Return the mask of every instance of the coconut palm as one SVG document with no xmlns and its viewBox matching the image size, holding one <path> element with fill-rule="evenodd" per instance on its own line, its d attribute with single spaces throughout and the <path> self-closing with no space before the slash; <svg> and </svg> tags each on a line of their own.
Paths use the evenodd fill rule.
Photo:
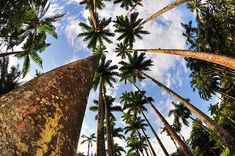
<svg viewBox="0 0 235 156">
<path fill-rule="evenodd" d="M 145 94 L 145 91 L 141 92 L 144 93 L 142 94 L 138 91 L 135 92 L 126 92 L 122 93 L 122 96 L 120 97 L 121 101 L 124 105 L 124 109 L 128 109 L 127 112 L 127 114 L 131 114 L 129 113 L 134 112 L 134 114 L 139 113 L 137 114 L 142 114 L 144 118 L 151 130 L 154 134 L 154 135 L 162 149 L 166 156 L 168 156 L 169 155 L 167 151 L 161 141 L 156 132 L 145 115 L 144 112 L 148 110 L 147 109 L 144 105 L 148 103 L 143 96 L 143 94 Z M 154 101 L 152 97 L 147 97 L 148 101 L 152 102 Z M 156 155 L 154 151 L 152 153 Z"/>
<path fill-rule="evenodd" d="M 88 144 L 88 149 L 87 156 L 89 156 L 90 147 L 91 147 L 94 145 L 91 143 L 96 142 L 96 138 L 94 133 L 92 134 L 89 136 L 88 136 L 84 134 L 81 136 L 83 139 L 81 142 L 81 144 L 84 144 L 86 141 Z"/>
<path fill-rule="evenodd" d="M 117 57 L 119 57 L 119 55 L 122 59 L 126 59 L 127 54 L 131 52 L 132 51 L 128 52 L 130 51 L 127 51 L 128 47 L 128 44 L 122 43 L 123 42 L 119 43 L 118 43 L 116 48 L 115 49 L 116 54 L 117 52 Z"/>
<path fill-rule="evenodd" d="M 107 101 L 104 100 L 106 99 L 105 97 L 106 87 L 104 86 L 108 85 L 111 87 L 113 87 L 113 82 L 116 82 L 114 76 L 117 76 L 119 74 L 114 70 L 118 68 L 116 65 L 111 66 L 112 61 L 110 60 L 106 61 L 104 56 L 103 58 L 102 56 L 100 64 L 97 68 L 94 77 L 94 84 L 93 86 L 96 91 L 97 88 L 99 84 L 99 92 L 98 111 L 97 131 L 97 156 L 103 156 L 106 154 L 105 151 L 104 131 L 104 116 L 105 108 L 107 108 Z M 113 148 L 112 144 L 108 144 L 108 151 L 112 150 Z M 107 116 L 107 110 L 106 112 L 106 118 Z M 109 135 L 108 139 L 111 138 Z M 109 142 L 113 142 L 111 141 L 109 140 Z M 109 128 L 111 127 L 106 126 Z M 107 119 L 106 122 L 108 121 Z"/>
<path fill-rule="evenodd" d="M 126 17 L 122 16 L 118 16 L 116 17 L 116 21 L 114 21 L 115 32 L 122 34 L 116 39 L 120 41 L 123 40 L 123 43 L 129 45 L 130 48 L 132 48 L 134 43 L 136 39 L 136 37 L 140 39 L 142 39 L 142 35 L 150 34 L 148 33 L 150 32 L 143 30 L 143 26 L 140 25 L 140 24 L 142 21 L 142 19 L 138 19 L 138 14 L 140 13 L 135 12 L 133 13 L 131 13 L 129 19 L 126 15 Z"/>
<path fill-rule="evenodd" d="M 95 17 L 95 21 L 97 25 L 96 28 L 94 24 L 94 23 L 90 17 L 88 17 L 89 25 L 85 23 L 82 22 L 78 24 L 86 31 L 79 34 L 78 35 L 79 37 L 83 37 L 84 42 L 85 41 L 88 41 L 88 46 L 86 47 L 94 49 L 98 44 L 99 42 L 99 45 L 103 45 L 103 41 L 105 41 L 108 43 L 112 43 L 112 41 L 108 38 L 114 36 L 114 33 L 111 33 L 109 29 L 105 28 L 110 24 L 111 20 L 111 18 L 107 19 L 109 20 L 104 19 L 100 20 L 98 16 L 97 14 Z"/>
<path fill-rule="evenodd" d="M 128 55 L 128 62 L 121 61 L 120 63 L 122 66 L 120 69 L 121 73 L 120 75 L 122 76 L 125 81 L 131 76 L 132 76 L 130 81 L 134 82 L 136 81 L 136 77 L 141 80 L 141 79 L 148 78 L 160 87 L 178 100 L 191 111 L 197 115 L 199 119 L 206 123 L 208 127 L 212 130 L 219 136 L 220 136 L 226 146 L 232 149 L 233 149 L 234 143 L 233 139 L 228 132 L 227 133 L 224 129 L 220 128 L 218 124 L 204 113 L 194 106 L 189 102 L 176 93 L 175 92 L 164 85 L 144 72 L 145 71 L 149 70 L 149 66 L 151 66 L 151 60 L 145 60 L 145 54 L 141 53 L 139 56 L 135 51 L 133 55 Z M 150 62 L 146 66 L 141 65 L 146 62 Z M 138 65 L 134 63 L 139 62 Z"/>
</svg>

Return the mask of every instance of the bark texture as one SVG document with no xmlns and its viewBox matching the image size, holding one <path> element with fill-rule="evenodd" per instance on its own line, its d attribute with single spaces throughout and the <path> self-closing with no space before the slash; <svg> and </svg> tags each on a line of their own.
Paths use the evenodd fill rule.
<svg viewBox="0 0 235 156">
<path fill-rule="evenodd" d="M 1 155 L 8 156 L 23 155 L 21 156 L 34 155 L 40 156 L 47 155 L 55 156 L 62 155 L 68 155 L 72 156 L 76 154 L 76 151 L 80 132 L 89 94 L 92 84 L 93 75 L 95 70 L 98 65 L 99 57 L 97 56 L 91 56 L 89 58 L 71 63 L 53 70 L 43 75 L 28 82 L 18 89 L 11 92 L 0 97 L 0 151 Z"/>
<path fill-rule="evenodd" d="M 210 53 L 206 52 L 198 51 L 185 50 L 179 49 L 132 49 L 135 51 L 153 52 L 155 53 L 170 54 L 177 55 L 187 57 L 198 59 L 210 62 L 224 66 L 232 69 L 235 70 L 235 57 L 231 56 L 227 56 L 219 54 Z"/>
</svg>

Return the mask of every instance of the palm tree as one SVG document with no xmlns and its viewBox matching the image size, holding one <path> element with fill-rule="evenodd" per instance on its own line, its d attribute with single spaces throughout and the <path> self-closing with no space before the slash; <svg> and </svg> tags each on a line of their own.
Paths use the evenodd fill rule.
<svg viewBox="0 0 235 156">
<path fill-rule="evenodd" d="M 200 119 L 207 124 L 209 128 L 215 132 L 223 141 L 226 146 L 232 149 L 233 149 L 234 143 L 233 139 L 228 132 L 227 133 L 224 129 L 220 128 L 218 124 L 204 113 L 190 103 L 186 100 L 170 89 L 158 81 L 151 77 L 145 73 L 143 72 L 149 70 L 149 66 L 153 65 L 151 60 L 145 60 L 145 55 L 146 54 L 142 53 L 138 56 L 137 52 L 133 52 L 135 53 L 132 55 L 128 55 L 128 62 L 121 61 L 120 64 L 123 66 L 120 68 L 121 72 L 122 79 L 126 81 L 129 77 L 131 82 L 135 82 L 137 78 L 141 80 L 145 78 L 146 77 L 153 81 L 156 84 L 167 92 L 178 100 L 184 105 L 191 111 L 197 115 L 199 119 Z"/>
<path fill-rule="evenodd" d="M 98 65 L 98 56 L 92 56 L 82 60 L 76 61 L 64 66 L 58 68 L 46 73 L 41 76 L 26 83 L 20 88 L 3 95 L 0 98 L 0 121 L 1 125 L 0 134 L 1 135 L 0 140 L 1 144 L 0 149 L 0 153 L 4 155 L 15 155 L 15 153 L 22 155 L 44 155 L 47 153 L 51 153 L 57 155 L 65 154 L 66 155 L 75 155 L 77 150 L 77 144 L 79 140 L 80 131 L 86 108 L 88 95 L 92 86 L 92 81 L 95 70 Z"/>
<path fill-rule="evenodd" d="M 136 51 L 149 52 L 165 54 L 169 54 L 176 55 L 193 58 L 202 60 L 210 62 L 224 66 L 232 69 L 235 70 L 235 59 L 233 56 L 229 56 L 221 54 L 216 54 L 211 52 L 195 51 L 191 50 L 175 49 L 132 49 L 128 51 Z"/>
<path fill-rule="evenodd" d="M 191 1 L 189 0 L 176 0 L 176 1 L 170 4 L 163 8 L 159 11 L 158 11 L 143 21 L 142 24 L 144 24 L 150 21 L 166 12 L 180 5 L 181 4 L 185 3 L 186 2 Z"/>
<path fill-rule="evenodd" d="M 97 156 L 105 156 L 105 150 L 104 131 L 104 117 L 105 107 L 107 109 L 107 102 L 105 98 L 104 99 L 105 95 L 106 89 L 105 85 L 110 85 L 108 86 L 113 87 L 113 82 L 116 82 L 114 76 L 118 76 L 118 73 L 115 71 L 113 71 L 119 67 L 115 66 L 117 65 L 111 66 L 111 60 L 105 61 L 105 57 L 102 57 L 101 60 L 100 65 L 97 67 L 94 78 L 94 89 L 96 90 L 99 84 L 99 101 L 98 108 L 97 135 Z M 112 143 L 110 145 L 110 142 L 112 142 L 110 139 L 111 134 L 107 134 L 108 136 L 108 143 L 109 141 L 108 148 L 108 152 L 112 155 L 110 151 L 114 150 L 113 149 Z M 107 111 L 106 112 L 106 117 L 108 116 Z M 108 123 L 109 120 L 106 120 L 106 123 Z M 107 133 L 108 133 L 112 131 L 108 130 Z M 110 128 L 111 127 L 106 126 L 106 127 Z"/>
<path fill-rule="evenodd" d="M 83 38 L 84 41 L 88 41 L 88 48 L 92 48 L 92 49 L 96 48 L 98 43 L 100 44 L 98 45 L 103 45 L 103 40 L 109 43 L 113 43 L 112 42 L 109 38 L 114 36 L 114 33 L 111 33 L 109 29 L 105 28 L 110 24 L 111 20 L 111 18 L 107 19 L 109 20 L 104 19 L 100 20 L 97 14 L 95 17 L 95 21 L 97 24 L 96 28 L 94 24 L 94 23 L 90 17 L 88 17 L 89 25 L 81 22 L 79 25 L 85 30 L 87 31 L 85 32 L 83 32 L 77 35 L 80 37 L 84 37 Z"/>
<path fill-rule="evenodd" d="M 123 147 L 116 143 L 115 142 L 114 147 L 115 155 L 118 156 L 122 156 L 122 153 L 126 153 L 126 152 Z"/>
<path fill-rule="evenodd" d="M 145 115 L 144 112 L 145 111 L 147 111 L 145 104 L 147 104 L 148 103 L 143 96 L 144 93 L 145 95 L 145 91 L 144 90 L 142 95 L 139 91 L 134 92 L 136 93 L 130 92 L 126 92 L 122 93 L 121 99 L 121 103 L 125 104 L 124 105 L 124 109 L 128 109 L 127 113 L 134 112 L 139 113 L 137 114 L 142 114 L 144 118 L 154 135 L 162 149 L 166 156 L 170 156 L 169 155 L 167 151 L 161 141 L 156 132 Z M 146 98 L 151 102 L 155 101 L 152 99 L 154 98 L 149 97 Z M 155 153 L 154 151 L 153 153 Z"/>
<path fill-rule="evenodd" d="M 86 142 L 88 142 L 88 152 L 87 156 L 89 156 L 90 146 L 91 148 L 93 144 L 91 143 L 93 142 L 97 141 L 96 140 L 95 134 L 94 133 L 92 134 L 89 136 L 88 136 L 84 134 L 80 137 L 84 138 L 85 139 L 81 141 L 81 145 L 82 144 Z"/>
<path fill-rule="evenodd" d="M 140 13 L 135 12 L 130 14 L 130 18 L 122 16 L 118 16 L 116 17 L 116 21 L 114 21 L 115 32 L 122 34 L 117 38 L 118 41 L 123 40 L 123 43 L 129 45 L 130 48 L 132 48 L 136 37 L 140 39 L 142 39 L 142 35 L 150 34 L 148 33 L 150 32 L 143 30 L 143 26 L 140 25 L 143 19 L 138 19 L 138 14 Z"/>
<path fill-rule="evenodd" d="M 114 0 L 114 4 L 116 4 L 121 3 L 120 7 L 121 5 L 121 7 L 127 9 L 125 10 L 129 10 L 129 7 L 133 7 L 132 8 L 136 6 L 137 5 L 142 5 L 141 2 L 141 0 Z"/>
<path fill-rule="evenodd" d="M 136 79 L 137 78 L 140 80 L 144 79 L 144 78 L 139 71 L 148 71 L 150 66 L 152 65 L 152 61 L 150 60 L 145 60 L 145 54 L 143 53 L 142 52 L 139 56 L 136 51 L 133 55 L 128 54 L 128 60 L 129 62 L 122 61 L 119 63 L 123 66 L 120 67 L 121 74 L 120 72 L 121 80 L 126 82 L 127 80 L 135 86 L 138 90 L 138 91 L 142 93 L 142 91 L 135 85 Z M 164 124 L 165 126 L 177 142 L 186 155 L 192 155 L 191 151 L 188 148 L 185 144 L 176 133 L 165 119 L 161 114 L 155 107 L 152 103 L 153 102 L 148 101 L 147 97 L 143 94 L 143 95 L 145 99 L 154 111 L 156 114 Z"/>
</svg>

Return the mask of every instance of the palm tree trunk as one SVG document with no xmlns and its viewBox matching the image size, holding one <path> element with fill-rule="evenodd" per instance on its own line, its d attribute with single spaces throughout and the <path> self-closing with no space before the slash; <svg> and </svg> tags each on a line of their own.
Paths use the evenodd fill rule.
<svg viewBox="0 0 235 156">
<path fill-rule="evenodd" d="M 137 131 L 137 133 L 141 143 L 144 144 L 142 140 L 141 135 L 139 131 Z M 145 148 L 144 147 L 141 151 L 140 149 L 141 154 L 144 156 L 143 150 L 144 150 L 147 156 L 148 156 L 148 154 Z"/>
<path fill-rule="evenodd" d="M 108 155 L 110 156 L 114 156 L 114 151 L 112 137 L 111 131 L 110 116 L 110 110 L 108 108 L 107 102 L 105 96 L 106 96 L 105 89 L 104 90 L 104 96 L 103 94 L 105 109 L 106 125 L 106 131 L 108 147 Z"/>
<path fill-rule="evenodd" d="M 95 28 L 96 30 L 97 26 L 96 19 L 95 17 L 94 10 L 92 8 L 91 3 L 90 5 L 89 0 L 86 0 L 86 1 L 90 15 Z"/>
<path fill-rule="evenodd" d="M 89 156 L 90 144 L 88 140 L 88 152 L 87 156 Z"/>
<path fill-rule="evenodd" d="M 143 21 L 142 24 L 144 24 L 150 21 L 166 12 L 180 5 L 181 4 L 182 4 L 189 1 L 190 0 L 176 0 L 176 1 L 168 5 L 155 13 L 154 14 Z"/>
<path fill-rule="evenodd" d="M 232 95 L 231 97 L 230 95 L 223 92 L 219 90 L 216 90 L 216 92 L 222 95 L 224 95 L 224 96 L 233 100 L 235 100 L 235 99 Z"/>
<path fill-rule="evenodd" d="M 232 136 L 226 131 L 220 127 L 219 126 L 218 124 L 204 113 L 190 103 L 186 100 L 170 89 L 158 81 L 154 79 L 148 75 L 142 72 L 143 75 L 150 79 L 160 87 L 166 91 L 171 95 L 181 102 L 185 106 L 195 114 L 197 115 L 199 119 L 206 123 L 208 127 L 216 133 L 223 141 L 226 146 L 227 147 L 232 150 L 235 149 L 235 142 Z"/>
<path fill-rule="evenodd" d="M 156 114 L 160 119 L 163 123 L 164 125 L 171 135 L 176 141 L 180 147 L 182 151 L 183 151 L 186 156 L 192 156 L 192 153 L 191 152 L 186 145 L 177 134 L 169 124 L 167 121 L 162 115 L 156 108 L 148 99 L 142 92 L 136 85 L 134 82 L 133 84 L 137 89 L 140 93 L 142 93 L 142 94 L 148 103 L 154 111 Z"/>
<path fill-rule="evenodd" d="M 9 56 L 12 55 L 20 54 L 26 51 L 13 51 L 15 52 L 10 52 L 0 53 L 0 58 L 3 57 Z"/>
<path fill-rule="evenodd" d="M 94 73 L 99 61 L 99 56 L 91 56 L 86 59 L 80 60 L 63 66 L 46 73 L 41 76 L 30 81 L 23 85 L 19 88 L 0 97 L 0 153 L 7 156 L 16 155 L 75 155 L 76 153 L 81 127 L 85 112 L 88 98 L 92 83 Z"/>
<path fill-rule="evenodd" d="M 141 112 L 148 124 L 155 137 L 157 140 L 163 151 L 166 156 L 170 156 L 169 155 L 167 151 L 162 142 L 158 136 L 156 132 L 152 126 L 147 118 L 142 110 L 141 111 Z"/>
<path fill-rule="evenodd" d="M 232 69 L 235 70 L 235 57 L 211 53 L 199 51 L 184 50 L 180 49 L 133 49 L 133 51 L 151 52 L 158 53 L 166 54 L 170 54 L 182 56 L 187 57 L 198 59 L 210 62 L 224 66 Z"/>
<path fill-rule="evenodd" d="M 148 137 L 143 128 L 141 128 L 142 131 L 146 139 L 147 143 L 148 143 L 151 150 L 151 153 L 154 155 L 152 156 L 157 156 L 152 146 L 152 145 L 149 140 Z"/>
<path fill-rule="evenodd" d="M 103 80 L 101 80 L 99 92 L 98 110 L 97 129 L 97 140 L 96 142 L 97 146 L 96 150 L 97 156 L 106 156 L 105 146 L 104 131 L 104 110 L 105 112 L 104 104 L 104 100 L 102 95 L 103 90 L 102 88 L 104 84 Z"/>
<path fill-rule="evenodd" d="M 94 13 L 96 13 L 96 0 L 93 0 Z"/>
</svg>

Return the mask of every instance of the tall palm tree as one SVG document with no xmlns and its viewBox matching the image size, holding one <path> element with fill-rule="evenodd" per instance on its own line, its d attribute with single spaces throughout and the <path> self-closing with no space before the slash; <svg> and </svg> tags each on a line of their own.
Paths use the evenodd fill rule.
<svg viewBox="0 0 235 156">
<path fill-rule="evenodd" d="M 130 14 L 130 18 L 129 18 L 126 16 L 118 16 L 116 17 L 116 21 L 114 21 L 115 32 L 122 34 L 117 38 L 117 40 L 121 41 L 122 39 L 124 44 L 128 44 L 131 49 L 132 47 L 136 37 L 140 39 L 142 39 L 142 35 L 150 34 L 148 33 L 150 32 L 143 30 L 143 26 L 140 25 L 143 19 L 138 19 L 138 14 L 140 13 L 135 12 Z"/>
<path fill-rule="evenodd" d="M 92 56 L 82 60 L 76 61 L 64 66 L 58 68 L 44 74 L 39 77 L 24 84 L 21 88 L 12 91 L 0 97 L 0 121 L 1 125 L 0 134 L 0 140 L 1 144 L 0 149 L 0 153 L 4 155 L 44 155 L 47 153 L 51 153 L 57 155 L 65 154 L 66 155 L 75 155 L 77 151 L 77 145 L 84 116 L 87 104 L 87 98 L 91 89 L 93 76 L 99 60 L 97 56 Z"/>
<path fill-rule="evenodd" d="M 120 5 L 121 7 L 127 9 L 125 10 L 129 10 L 129 7 L 135 7 L 137 5 L 142 5 L 141 2 L 141 0 L 114 0 L 114 4 L 122 3 Z"/>
<path fill-rule="evenodd" d="M 144 78 L 139 71 L 148 71 L 150 66 L 152 65 L 152 61 L 150 60 L 145 60 L 145 54 L 143 53 L 142 52 L 139 56 L 136 51 L 133 55 L 128 54 L 128 62 L 122 61 L 119 63 L 123 66 L 120 67 L 121 74 L 120 72 L 121 80 L 126 82 L 127 80 L 135 86 L 138 90 L 138 91 L 142 93 L 142 91 L 135 85 L 136 79 L 137 78 L 140 80 L 144 79 Z M 156 114 L 164 124 L 165 128 L 166 127 L 177 142 L 186 155 L 192 155 L 191 151 L 188 148 L 185 144 L 172 128 L 162 115 L 155 107 L 152 103 L 153 102 L 148 101 L 147 97 L 143 94 L 144 97 Z"/>
<path fill-rule="evenodd" d="M 92 134 L 89 136 L 88 136 L 84 134 L 80 137 L 84 138 L 85 139 L 81 141 L 81 145 L 82 144 L 86 142 L 88 142 L 88 151 L 87 156 L 89 156 L 90 146 L 91 148 L 93 144 L 92 143 L 92 142 L 96 142 L 96 138 L 94 133 Z"/>
<path fill-rule="evenodd" d="M 126 153 L 126 152 L 123 147 L 116 143 L 115 142 L 114 147 L 115 155 L 118 156 L 122 156 L 122 153 Z"/>
<path fill-rule="evenodd" d="M 158 136 L 156 132 L 145 115 L 144 112 L 145 111 L 147 111 L 145 104 L 147 104 L 148 103 L 143 96 L 144 93 L 145 95 L 145 91 L 144 90 L 142 95 L 139 91 L 138 91 L 134 93 L 132 92 L 126 92 L 122 93 L 122 96 L 120 97 L 121 101 L 124 105 L 124 109 L 128 109 L 127 113 L 134 112 L 139 113 L 137 114 L 142 114 L 144 118 L 154 135 L 162 149 L 166 156 L 170 156 L 169 155 L 166 149 Z M 149 97 L 146 98 L 151 102 L 155 101 L 152 99 L 154 98 Z M 154 151 L 153 153 L 155 153 Z"/>
<path fill-rule="evenodd" d="M 104 156 L 106 155 L 105 150 L 104 131 L 104 118 L 105 106 L 107 109 L 107 101 L 104 102 L 104 95 L 106 91 L 106 87 L 104 86 L 108 85 L 111 87 L 113 87 L 113 82 L 116 82 L 114 76 L 117 76 L 119 74 L 115 71 L 118 67 L 115 65 L 111 66 L 112 61 L 110 60 L 106 61 L 104 56 L 101 59 L 100 65 L 97 67 L 94 78 L 94 89 L 96 90 L 99 84 L 99 97 L 98 112 L 97 131 L 97 156 Z M 112 143 L 111 144 L 111 146 L 110 143 L 108 145 L 108 150 L 110 154 L 113 149 Z M 108 139 L 111 138 L 109 135 Z M 113 141 L 109 140 L 109 142 L 111 142 Z M 111 127 L 106 126 L 109 128 Z"/>
<path fill-rule="evenodd" d="M 78 35 L 79 37 L 83 37 L 84 42 L 85 41 L 88 41 L 88 48 L 92 48 L 93 49 L 97 47 L 98 43 L 100 44 L 98 45 L 103 45 L 103 40 L 109 43 L 113 43 L 112 42 L 109 38 L 114 36 L 114 33 L 111 33 L 109 29 L 105 28 L 110 24 L 111 20 L 111 18 L 107 19 L 109 20 L 104 19 L 100 20 L 97 14 L 95 17 L 95 23 L 97 23 L 97 26 L 95 27 L 94 23 L 90 17 L 88 17 L 89 25 L 81 22 L 79 25 L 86 31 L 79 34 Z"/>
<path fill-rule="evenodd" d="M 151 52 L 155 53 L 168 54 L 176 55 L 193 58 L 202 60 L 218 64 L 232 69 L 235 70 L 235 59 L 233 56 L 229 56 L 221 54 L 209 53 L 210 52 L 200 51 L 187 50 L 181 49 L 133 49 L 131 51 Z"/>
<path fill-rule="evenodd" d="M 150 21 L 166 12 L 180 5 L 181 4 L 185 3 L 186 2 L 191 1 L 189 0 L 176 0 L 176 1 L 168 5 L 155 13 L 143 21 L 142 24 L 144 24 Z"/>
<path fill-rule="evenodd" d="M 194 106 L 189 102 L 173 91 L 158 81 L 151 77 L 145 73 L 143 72 L 149 70 L 149 66 L 151 66 L 152 61 L 150 60 L 145 60 L 145 54 L 141 53 L 139 56 L 135 51 L 133 55 L 128 55 L 128 62 L 121 61 L 120 64 L 123 66 L 119 69 L 121 70 L 122 79 L 126 81 L 130 76 L 131 82 L 135 82 L 137 78 L 141 80 L 147 77 L 160 87 L 178 100 L 184 105 L 191 111 L 198 116 L 199 120 L 200 119 L 207 124 L 209 128 L 215 132 L 223 141 L 225 145 L 231 149 L 234 149 L 235 145 L 234 146 L 235 143 L 233 139 L 228 132 L 227 133 L 224 129 L 220 128 L 218 124 L 204 113 Z"/>
</svg>

